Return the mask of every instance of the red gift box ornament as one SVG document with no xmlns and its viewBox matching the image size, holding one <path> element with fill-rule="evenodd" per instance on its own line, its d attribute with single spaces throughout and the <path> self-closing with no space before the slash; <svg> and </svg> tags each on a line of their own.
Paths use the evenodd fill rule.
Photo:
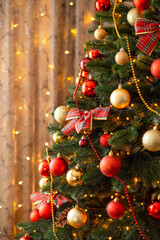
<svg viewBox="0 0 160 240">
<path fill-rule="evenodd" d="M 92 130 L 92 125 L 93 119 L 98 120 L 107 120 L 107 118 L 109 113 L 110 107 L 98 107 L 89 111 L 84 110 L 72 109 L 69 112 L 66 118 L 67 121 L 71 121 L 62 129 L 62 133 L 66 135 L 68 135 L 76 131 L 77 131 L 78 134 L 82 129 L 87 130 Z"/>
<path fill-rule="evenodd" d="M 138 41 L 137 40 L 137 45 L 136 45 L 144 54 L 151 55 L 152 51 L 153 51 L 160 36 L 160 24 L 156 21 L 154 21 L 146 19 L 137 18 L 135 21 L 135 26 L 134 24 L 135 30 L 135 34 L 137 35 L 141 35 Z"/>
<path fill-rule="evenodd" d="M 50 198 L 51 200 L 51 194 L 49 193 L 44 194 L 41 192 L 35 192 L 35 193 L 30 195 L 30 198 L 32 202 L 36 205 L 37 205 L 36 208 L 39 208 L 42 204 L 47 202 Z M 55 191 L 54 193 L 53 191 L 53 198 L 54 202 L 57 207 L 60 207 L 66 203 L 72 202 L 61 194 L 57 192 L 59 191 Z"/>
</svg>

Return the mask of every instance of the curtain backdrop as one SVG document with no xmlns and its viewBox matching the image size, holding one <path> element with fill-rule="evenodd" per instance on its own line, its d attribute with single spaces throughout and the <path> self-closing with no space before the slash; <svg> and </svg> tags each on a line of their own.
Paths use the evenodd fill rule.
<svg viewBox="0 0 160 240">
<path fill-rule="evenodd" d="M 47 133 L 46 128 L 49 123 L 53 121 L 50 114 L 56 107 L 64 104 L 67 97 L 67 88 L 74 81 L 79 71 L 79 62 L 84 56 L 84 43 L 89 37 L 87 31 L 89 27 L 94 25 L 91 19 L 94 15 L 94 0 L 7 0 L 0 0 L 0 147 L 0 239 L 5 240 L 14 240 L 13 236 L 16 232 L 15 224 L 19 221 L 29 220 L 29 214 L 31 210 L 30 194 L 39 190 L 39 174 L 37 170 L 40 158 L 42 160 L 46 144 L 52 144 L 52 137 Z"/>
</svg>

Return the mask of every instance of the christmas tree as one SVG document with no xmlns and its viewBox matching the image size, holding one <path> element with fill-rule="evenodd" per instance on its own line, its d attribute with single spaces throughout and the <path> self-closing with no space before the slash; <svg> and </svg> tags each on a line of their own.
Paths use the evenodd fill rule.
<svg viewBox="0 0 160 240">
<path fill-rule="evenodd" d="M 158 59 L 160 52 L 159 36 L 160 6 L 159 0 L 142 0 L 126 1 L 115 0 L 111 5 L 110 0 L 96 0 L 95 4 L 98 26 L 89 29 L 89 33 L 94 34 L 95 39 L 85 42 L 86 56 L 80 61 L 80 73 L 76 80 L 76 84 L 70 87 L 70 94 L 65 106 L 60 106 L 52 113 L 57 123 L 51 123 L 48 129 L 54 141 L 53 145 L 45 151 L 45 158 L 39 165 L 39 171 L 43 176 L 40 182 L 41 192 L 33 194 L 31 198 L 36 205 L 30 216 L 31 223 L 18 223 L 18 227 L 28 234 L 24 237 L 20 238 L 24 233 L 20 234 L 16 239 L 43 239 L 47 240 L 52 239 L 71 240 L 112 239 L 125 240 L 146 239 L 158 240 L 160 235 L 160 203 L 159 199 L 160 189 L 160 134 L 158 127 L 160 116 L 159 108 L 160 104 L 160 59 Z"/>
</svg>

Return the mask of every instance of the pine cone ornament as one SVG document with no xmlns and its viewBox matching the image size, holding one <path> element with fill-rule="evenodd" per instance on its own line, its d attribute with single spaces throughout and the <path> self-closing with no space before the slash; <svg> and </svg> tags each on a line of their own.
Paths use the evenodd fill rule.
<svg viewBox="0 0 160 240">
<path fill-rule="evenodd" d="M 67 216 L 68 212 L 73 208 L 68 208 L 66 209 L 62 212 L 60 213 L 62 214 L 58 214 L 60 215 L 56 218 L 57 222 L 56 220 L 56 226 L 59 227 L 63 228 L 67 223 L 68 225 Z"/>
</svg>

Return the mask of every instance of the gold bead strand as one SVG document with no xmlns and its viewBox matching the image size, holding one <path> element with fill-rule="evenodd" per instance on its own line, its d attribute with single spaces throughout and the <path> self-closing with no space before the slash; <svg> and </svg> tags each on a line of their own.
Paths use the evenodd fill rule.
<svg viewBox="0 0 160 240">
<path fill-rule="evenodd" d="M 54 202 L 53 204 L 53 197 L 58 193 L 56 192 L 53 196 L 53 187 L 52 189 L 53 177 L 51 172 L 50 170 L 50 174 L 51 182 L 50 187 L 51 201 L 51 209 L 52 215 L 53 229 L 53 233 L 56 240 L 59 240 L 56 234 L 56 229 L 55 225 L 54 212 L 53 206 Z M 48 148 L 46 148 L 46 150 L 48 165 L 50 163 L 50 159 L 48 151 Z"/>
<path fill-rule="evenodd" d="M 160 115 L 160 113 L 152 108 L 153 107 L 150 107 L 143 97 L 140 89 L 138 84 L 138 80 L 137 80 L 133 64 L 133 62 L 130 49 L 129 43 L 128 36 L 125 36 L 127 45 L 128 53 L 130 61 L 131 68 L 133 76 L 134 77 L 137 90 L 138 93 L 140 98 L 149 111 L 150 111 L 158 115 L 159 117 Z"/>
<path fill-rule="evenodd" d="M 113 18 L 114 26 L 118 37 L 121 38 L 120 34 L 119 33 L 116 21 L 115 12 L 116 10 L 117 0 L 115 0 L 114 6 L 112 14 Z"/>
</svg>

